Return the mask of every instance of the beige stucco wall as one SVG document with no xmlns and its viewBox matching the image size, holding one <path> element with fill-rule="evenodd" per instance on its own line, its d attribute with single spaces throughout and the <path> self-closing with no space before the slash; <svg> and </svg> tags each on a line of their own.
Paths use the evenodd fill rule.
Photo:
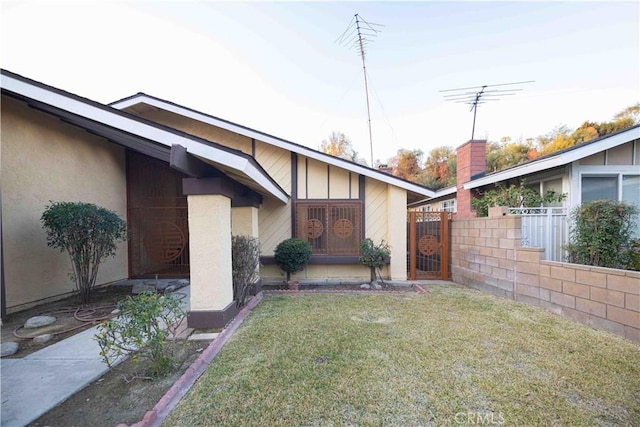
<svg viewBox="0 0 640 427">
<path fill-rule="evenodd" d="M 406 192 L 407 191 L 391 185 L 387 185 L 387 240 L 390 246 L 392 255 L 389 267 L 389 274 L 392 280 L 406 280 L 407 276 L 407 260 L 406 256 L 407 246 L 407 236 L 406 213 L 407 196 Z"/>
<path fill-rule="evenodd" d="M 189 220 L 190 280 L 191 284 L 190 297 L 190 307 L 191 311 L 210 310 L 222 310 L 233 301 L 231 250 L 231 206 L 229 198 L 219 195 L 188 195 Z"/>
<path fill-rule="evenodd" d="M 75 285 L 68 276 L 70 263 L 67 255 L 47 246 L 40 218 L 49 201 L 75 201 L 90 202 L 117 212 L 122 218 L 126 218 L 126 182 L 124 149 L 43 113 L 36 111 L 9 97 L 3 96 L 1 107 L 1 157 L 3 247 L 7 310 L 11 313 L 25 304 L 71 292 Z M 128 272 L 126 242 L 119 246 L 116 257 L 108 259 L 100 268 L 97 283 L 102 284 L 126 278 Z"/>
<path fill-rule="evenodd" d="M 252 207 L 233 207 L 231 211 L 232 235 L 237 236 L 242 235 L 255 238 L 259 238 L 259 227 L 258 216 L 259 212 L 258 208 Z"/>
</svg>

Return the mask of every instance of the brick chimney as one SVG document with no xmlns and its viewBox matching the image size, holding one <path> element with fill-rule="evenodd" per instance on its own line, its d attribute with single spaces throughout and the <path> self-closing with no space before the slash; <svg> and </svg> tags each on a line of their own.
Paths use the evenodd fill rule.
<svg viewBox="0 0 640 427">
<path fill-rule="evenodd" d="M 471 190 L 465 190 L 462 185 L 469 182 L 472 176 L 485 171 L 486 167 L 486 140 L 471 140 L 457 148 L 456 154 L 457 158 L 457 203 L 457 213 L 454 218 L 461 219 L 472 218 L 477 215 L 472 211 L 471 204 L 472 197 Z"/>
</svg>

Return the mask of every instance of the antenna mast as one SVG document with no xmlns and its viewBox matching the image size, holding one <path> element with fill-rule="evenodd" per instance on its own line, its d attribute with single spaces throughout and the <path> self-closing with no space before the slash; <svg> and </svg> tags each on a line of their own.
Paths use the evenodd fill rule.
<svg viewBox="0 0 640 427">
<path fill-rule="evenodd" d="M 477 111 L 478 105 L 484 104 L 491 101 L 496 101 L 500 100 L 502 96 L 512 96 L 523 89 L 519 88 L 505 89 L 493 89 L 494 87 L 503 86 L 532 83 L 533 81 L 527 81 L 489 85 L 484 85 L 471 87 L 442 90 L 438 92 L 452 92 L 452 94 L 443 95 L 447 101 L 471 105 L 470 111 L 474 111 L 471 139 L 474 140 Z"/>
<path fill-rule="evenodd" d="M 375 29 L 374 26 L 380 27 L 382 24 L 369 23 L 356 13 L 354 17 L 345 31 L 336 41 L 341 45 L 345 45 L 350 48 L 356 48 L 360 57 L 361 57 L 363 70 L 367 111 L 370 149 L 371 168 L 374 164 L 371 120 L 369 96 L 366 63 L 366 47 L 369 41 L 368 37 L 376 37 L 380 30 Z"/>
</svg>

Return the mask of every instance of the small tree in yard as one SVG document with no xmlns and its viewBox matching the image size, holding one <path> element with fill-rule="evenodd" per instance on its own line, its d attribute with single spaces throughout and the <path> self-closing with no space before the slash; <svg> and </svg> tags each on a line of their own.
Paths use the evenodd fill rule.
<svg viewBox="0 0 640 427">
<path fill-rule="evenodd" d="M 370 238 L 368 238 L 361 241 L 360 245 L 360 255 L 359 259 L 362 264 L 370 268 L 371 274 L 371 282 L 376 281 L 376 270 L 378 270 L 378 275 L 382 281 L 382 277 L 379 272 L 385 265 L 390 254 L 390 247 L 383 239 L 379 244 L 375 244 Z"/>
<path fill-rule="evenodd" d="M 114 256 L 117 248 L 116 243 L 126 239 L 126 223 L 116 213 L 89 203 L 73 202 L 52 202 L 45 210 L 41 218 L 41 222 L 46 233 L 47 245 L 67 252 L 70 258 L 72 269 L 70 275 L 76 286 L 83 304 L 89 302 L 92 290 L 95 284 L 100 263 L 110 256 Z"/>
<path fill-rule="evenodd" d="M 258 240 L 247 236 L 232 236 L 232 268 L 233 278 L 232 276 L 234 298 L 238 307 L 244 306 L 251 286 L 257 281 L 259 260 L 260 253 Z"/>
<path fill-rule="evenodd" d="M 634 252 L 632 245 L 632 234 L 635 223 L 634 218 L 638 215 L 638 210 L 635 206 L 624 203 L 605 200 L 596 200 L 582 204 L 571 212 L 571 220 L 570 243 L 567 247 L 570 262 L 581 264 L 613 268 L 625 268 L 632 267 Z"/>
<path fill-rule="evenodd" d="M 287 281 L 290 281 L 291 274 L 302 270 L 309 260 L 312 254 L 312 248 L 308 241 L 297 238 L 291 238 L 283 241 L 278 244 L 274 252 L 275 260 L 278 265 L 287 274 Z"/>
</svg>

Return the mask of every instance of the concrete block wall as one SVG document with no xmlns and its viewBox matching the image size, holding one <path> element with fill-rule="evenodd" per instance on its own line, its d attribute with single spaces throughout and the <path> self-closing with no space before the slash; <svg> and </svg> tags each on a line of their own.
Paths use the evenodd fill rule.
<svg viewBox="0 0 640 427">
<path fill-rule="evenodd" d="M 495 218 L 478 218 L 463 220 L 453 220 L 452 225 L 452 277 L 454 281 L 500 296 L 541 307 L 597 329 L 609 331 L 636 342 L 640 342 L 640 272 L 603 268 L 543 260 L 544 248 L 520 248 L 521 236 L 520 218 L 515 216 L 502 216 Z"/>
</svg>

